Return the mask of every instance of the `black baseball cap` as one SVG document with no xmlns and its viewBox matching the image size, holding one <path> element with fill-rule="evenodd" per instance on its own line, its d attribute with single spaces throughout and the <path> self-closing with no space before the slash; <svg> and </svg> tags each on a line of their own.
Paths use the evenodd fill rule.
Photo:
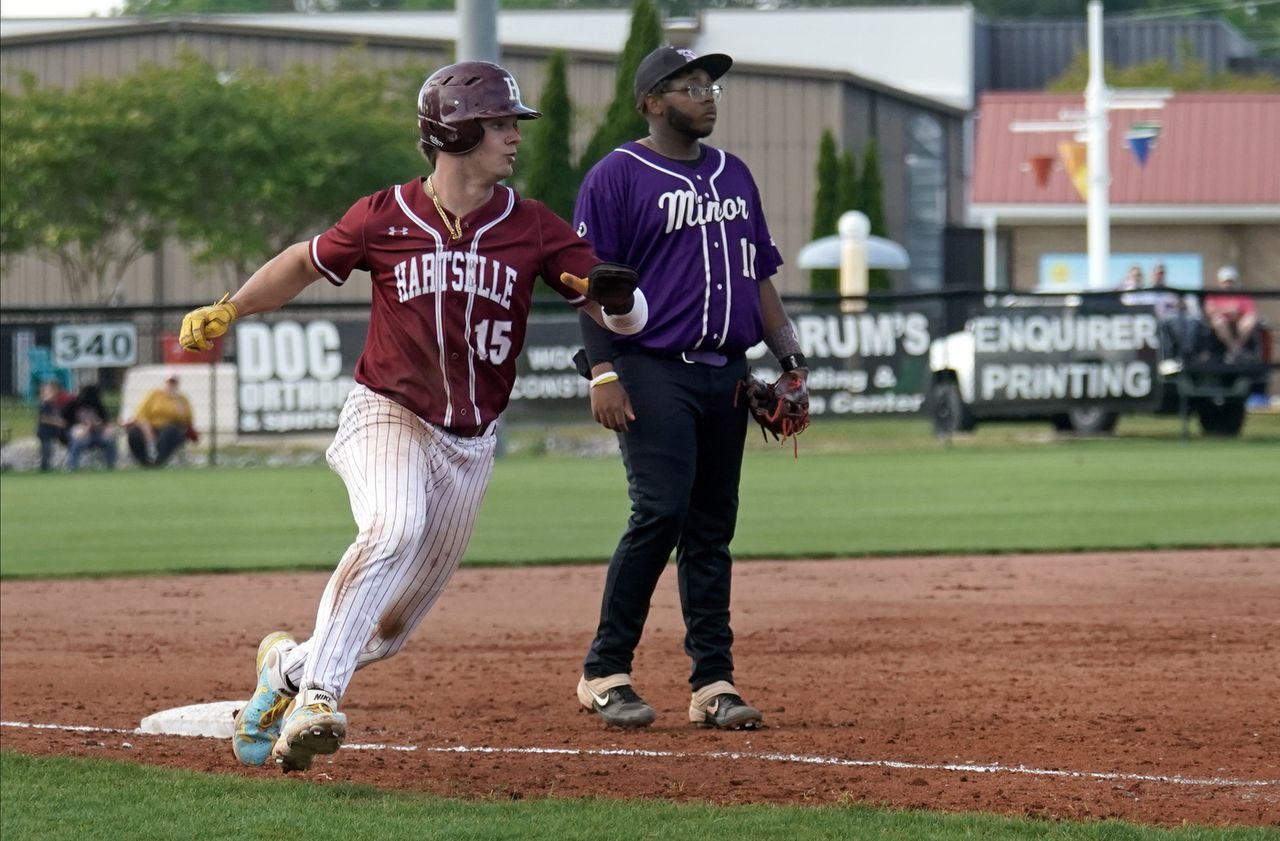
<svg viewBox="0 0 1280 841">
<path fill-rule="evenodd" d="M 638 65 L 634 81 L 635 97 L 638 104 L 646 94 L 664 80 L 688 70 L 699 69 L 705 70 L 713 81 L 719 78 L 727 72 L 733 64 L 733 60 L 730 56 L 720 53 L 711 53 L 699 56 L 689 49 L 664 45 L 652 51 Z"/>
</svg>

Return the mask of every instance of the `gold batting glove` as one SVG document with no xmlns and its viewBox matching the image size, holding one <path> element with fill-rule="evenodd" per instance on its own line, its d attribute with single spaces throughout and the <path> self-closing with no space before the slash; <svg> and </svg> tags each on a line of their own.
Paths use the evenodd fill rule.
<svg viewBox="0 0 1280 841">
<path fill-rule="evenodd" d="M 199 308 L 187 314 L 183 320 L 179 340 L 182 347 L 189 351 L 204 351 L 213 348 L 212 340 L 225 334 L 238 315 L 238 311 L 235 305 L 229 301 L 230 293 L 227 293 L 215 304 Z"/>
</svg>

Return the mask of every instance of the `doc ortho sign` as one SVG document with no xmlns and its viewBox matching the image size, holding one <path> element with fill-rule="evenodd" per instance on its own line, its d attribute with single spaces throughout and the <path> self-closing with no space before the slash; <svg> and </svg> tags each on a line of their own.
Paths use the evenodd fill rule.
<svg viewBox="0 0 1280 841">
<path fill-rule="evenodd" d="M 292 432 L 336 429 L 342 405 L 355 383 L 351 376 L 367 330 L 366 322 L 335 322 L 318 318 L 311 321 L 241 322 L 236 325 L 236 360 L 239 379 L 239 431 L 244 432 Z"/>
</svg>

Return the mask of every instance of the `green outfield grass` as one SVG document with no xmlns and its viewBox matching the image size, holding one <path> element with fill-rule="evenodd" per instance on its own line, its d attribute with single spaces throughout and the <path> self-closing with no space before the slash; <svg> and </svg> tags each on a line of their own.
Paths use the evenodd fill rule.
<svg viewBox="0 0 1280 841">
<path fill-rule="evenodd" d="M 733 838 L 767 841 L 882 839 L 889 841 L 1016 839 L 1127 841 L 1245 841 L 1275 837 L 1274 831 L 1246 828 L 1212 829 L 1189 826 L 1168 830 L 1132 826 L 1118 822 L 1062 823 L 985 816 L 878 810 L 856 805 L 833 807 L 714 806 L 596 800 L 513 800 L 499 791 L 481 800 L 459 801 L 427 796 L 381 792 L 371 787 L 345 784 L 319 785 L 264 775 L 262 780 L 156 769 L 115 762 L 32 758 L 6 751 L 0 754 L 1 814 L 6 837 L 29 839 L 119 839 L 167 841 L 174 838 L 227 839 L 445 839 L 452 841 L 598 841 L 602 839 L 681 841 Z"/>
<path fill-rule="evenodd" d="M 1253 437 L 1236 440 L 1179 439 L 1176 425 L 1159 434 L 1091 440 L 1053 439 L 1042 426 L 999 427 L 944 447 L 918 422 L 837 423 L 805 434 L 799 460 L 788 447 L 752 442 L 745 460 L 740 522 L 734 549 L 738 557 L 858 556 L 879 554 L 1082 550 L 1116 548 L 1280 545 L 1280 517 L 1275 516 L 1280 460 L 1280 417 L 1252 418 Z M 338 478 L 324 467 L 220 468 L 5 475 L 0 496 L 0 576 L 29 576 L 332 567 L 355 533 L 344 489 Z M 619 458 L 539 455 L 524 453 L 499 459 L 467 559 L 469 563 L 602 561 L 610 554 L 628 515 L 624 472 Z"/>
<path fill-rule="evenodd" d="M 752 441 L 745 463 L 737 554 L 741 557 L 1280 544 L 1280 519 L 1274 516 L 1276 466 L 1280 461 L 1280 417 L 1251 418 L 1246 437 L 1236 441 L 1181 440 L 1177 424 L 1149 419 L 1106 441 L 1054 439 L 1043 424 L 992 426 L 944 446 L 918 420 L 821 424 L 804 435 L 798 461 L 788 448 Z M 1072 823 L 880 810 L 861 805 L 802 808 L 705 806 L 646 801 L 546 800 L 512 801 L 500 784 L 466 802 L 265 775 L 259 780 L 94 761 L 35 758 L 0 752 L 0 819 L 6 839 L 311 838 L 519 839 L 533 841 L 615 838 L 705 841 L 709 838 L 778 839 L 1142 839 L 1275 839 L 1270 828 L 1160 830 L 1114 822 Z M 280 568 L 331 568 L 354 533 L 342 483 L 324 468 L 217 468 L 3 476 L 0 505 L 0 573 L 5 577 Z M 600 433 L 582 426 L 552 431 L 512 428 L 507 440 L 514 454 L 499 460 L 467 561 L 501 563 L 605 559 L 628 513 L 620 460 L 545 454 Z"/>
</svg>

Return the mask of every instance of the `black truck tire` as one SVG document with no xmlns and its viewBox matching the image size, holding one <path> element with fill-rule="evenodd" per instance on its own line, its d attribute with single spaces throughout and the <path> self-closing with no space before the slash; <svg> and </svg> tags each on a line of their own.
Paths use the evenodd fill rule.
<svg viewBox="0 0 1280 841">
<path fill-rule="evenodd" d="M 1095 406 L 1082 406 L 1054 416 L 1050 418 L 1056 430 L 1062 432 L 1072 432 L 1085 435 L 1105 435 L 1114 432 L 1120 413 L 1105 410 Z"/>
<path fill-rule="evenodd" d="M 1226 399 L 1220 404 L 1213 401 L 1205 401 L 1198 408 L 1198 414 L 1202 431 L 1206 436 L 1225 437 L 1235 437 L 1239 435 L 1243 426 L 1246 412 L 1245 401 L 1242 397 L 1238 399 Z"/>
<path fill-rule="evenodd" d="M 940 379 L 934 383 L 931 392 L 933 433 L 938 436 L 949 436 L 958 432 L 968 432 L 973 430 L 976 424 L 972 414 L 964 403 L 957 384 L 953 379 Z"/>
</svg>

